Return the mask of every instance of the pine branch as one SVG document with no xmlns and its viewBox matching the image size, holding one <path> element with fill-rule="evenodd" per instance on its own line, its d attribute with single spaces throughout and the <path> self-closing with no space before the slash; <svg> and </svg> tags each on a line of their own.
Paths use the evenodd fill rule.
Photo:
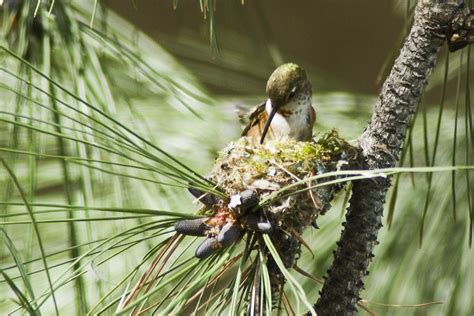
<svg viewBox="0 0 474 316">
<path fill-rule="evenodd" d="M 399 56 L 383 86 L 371 120 L 365 131 L 359 139 L 361 154 L 365 161 L 361 167 L 363 169 L 373 169 L 394 167 L 398 159 L 406 130 L 411 116 L 433 69 L 441 46 L 448 39 L 452 39 L 454 34 L 470 34 L 472 18 L 468 10 L 464 8 L 464 1 L 448 0 L 419 0 L 416 8 L 414 23 Z M 386 193 L 391 183 L 390 178 L 378 178 L 361 180 L 354 182 L 344 230 L 335 253 L 334 262 L 329 270 L 318 301 L 314 306 L 319 315 L 355 315 L 356 305 L 360 299 L 359 295 L 364 286 L 363 280 L 368 273 L 368 266 L 373 256 L 372 252 L 377 242 L 378 231 L 383 226 L 381 221 Z M 465 27 L 467 32 L 460 32 Z"/>
</svg>

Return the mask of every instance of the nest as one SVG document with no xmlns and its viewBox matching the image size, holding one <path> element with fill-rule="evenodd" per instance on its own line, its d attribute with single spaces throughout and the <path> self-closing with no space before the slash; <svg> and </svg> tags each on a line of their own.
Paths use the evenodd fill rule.
<svg viewBox="0 0 474 316">
<path fill-rule="evenodd" d="M 207 178 L 217 185 L 218 189 L 230 198 L 230 202 L 201 195 L 201 200 L 205 205 L 200 214 L 209 216 L 200 220 L 191 220 L 177 227 L 178 232 L 208 237 L 196 252 L 196 256 L 203 258 L 215 250 L 226 246 L 237 241 L 247 232 L 269 234 L 272 241 L 287 269 L 293 268 L 299 258 L 303 241 L 301 236 L 305 228 L 311 225 L 317 227 L 316 219 L 330 208 L 330 203 L 333 197 L 342 187 L 341 183 L 317 186 L 323 182 L 334 180 L 336 176 L 318 180 L 308 179 L 313 176 L 338 170 L 351 168 L 357 157 L 358 150 L 339 137 L 336 131 L 332 130 L 315 141 L 307 142 L 300 142 L 290 139 L 266 142 L 262 146 L 253 138 L 244 137 L 230 144 L 219 154 L 214 167 Z M 268 255 L 268 265 L 272 287 L 272 291 L 276 292 L 285 281 L 283 276 L 272 257 Z"/>
<path fill-rule="evenodd" d="M 281 257 L 286 268 L 293 268 L 299 256 L 301 245 L 301 235 L 306 227 L 310 225 L 315 225 L 317 217 L 325 213 L 330 207 L 330 203 L 335 193 L 342 188 L 341 184 L 322 186 L 308 190 L 309 187 L 315 186 L 319 182 L 304 180 L 312 176 L 351 167 L 357 156 L 357 150 L 339 137 L 336 131 L 332 130 L 317 141 L 309 142 L 299 142 L 291 139 L 267 142 L 263 145 L 256 144 L 255 139 L 244 137 L 235 142 L 230 143 L 220 154 L 214 167 L 208 177 L 212 181 L 228 196 L 237 196 L 240 192 L 250 189 L 256 192 L 260 201 L 264 201 L 270 195 L 280 190 L 279 196 L 260 210 L 268 219 L 274 228 L 271 238 Z M 289 185 L 295 185 L 287 190 L 281 190 Z M 323 182 L 334 179 L 324 178 Z"/>
</svg>

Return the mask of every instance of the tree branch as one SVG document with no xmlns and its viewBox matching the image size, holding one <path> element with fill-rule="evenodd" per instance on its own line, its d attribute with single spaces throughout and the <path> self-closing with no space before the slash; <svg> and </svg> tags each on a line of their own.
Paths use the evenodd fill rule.
<svg viewBox="0 0 474 316">
<path fill-rule="evenodd" d="M 361 154 L 364 159 L 362 169 L 373 169 L 394 167 L 398 158 L 410 117 L 415 111 L 415 107 L 425 86 L 436 61 L 440 47 L 459 27 L 460 21 L 471 21 L 469 11 L 459 4 L 464 1 L 446 0 L 419 0 L 415 12 L 414 24 L 389 75 L 384 84 L 370 122 L 359 140 Z M 334 262 L 330 268 L 318 302 L 314 306 L 319 315 L 352 315 L 356 313 L 356 304 L 360 299 L 359 295 L 364 286 L 363 279 L 368 273 L 368 266 L 373 256 L 372 251 L 377 242 L 378 231 L 382 226 L 382 216 L 386 193 L 390 185 L 390 179 L 379 177 L 354 182 L 344 230 L 335 253 Z"/>
</svg>

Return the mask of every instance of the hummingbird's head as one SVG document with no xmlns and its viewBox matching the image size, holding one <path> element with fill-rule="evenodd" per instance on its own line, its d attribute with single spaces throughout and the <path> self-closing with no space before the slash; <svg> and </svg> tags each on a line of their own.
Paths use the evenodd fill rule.
<svg viewBox="0 0 474 316">
<path fill-rule="evenodd" d="M 282 65 L 281 65 L 272 73 L 267 82 L 266 91 L 272 106 L 272 110 L 268 118 L 261 136 L 260 143 L 263 143 L 265 137 L 274 115 L 283 107 L 288 104 L 297 96 L 302 93 L 311 94 L 311 85 L 307 79 L 306 72 L 296 64 L 292 63 L 287 63 Z"/>
<path fill-rule="evenodd" d="M 272 108 L 279 108 L 290 102 L 293 97 L 299 92 L 304 89 L 310 88 L 305 71 L 295 63 L 288 63 L 280 66 L 271 74 L 267 83 L 266 90 L 268 96 L 272 104 Z"/>
</svg>

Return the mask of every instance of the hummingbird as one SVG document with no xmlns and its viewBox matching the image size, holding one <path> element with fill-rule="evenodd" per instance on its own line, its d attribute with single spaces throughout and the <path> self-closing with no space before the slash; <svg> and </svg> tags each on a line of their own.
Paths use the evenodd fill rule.
<svg viewBox="0 0 474 316">
<path fill-rule="evenodd" d="M 294 63 L 288 63 L 280 66 L 270 75 L 266 87 L 267 99 L 255 108 L 249 117 L 250 121 L 243 131 L 241 136 L 256 137 L 262 145 L 267 135 L 269 139 L 280 139 L 289 138 L 299 141 L 310 141 L 312 137 L 312 130 L 316 119 L 316 115 L 311 103 L 312 88 L 304 70 Z M 254 189 L 248 189 L 231 197 L 228 206 L 231 211 L 233 220 L 229 223 L 227 211 L 221 207 L 213 217 L 182 220 L 176 223 L 175 230 L 178 234 L 193 236 L 203 236 L 207 237 L 196 250 L 195 257 L 202 259 L 208 257 L 218 249 L 228 246 L 240 239 L 246 231 L 251 231 L 269 235 L 273 230 L 273 226 L 263 214 L 248 212 L 258 204 L 258 196 Z M 210 209 L 219 204 L 219 200 L 211 195 L 191 187 L 188 191 L 197 198 Z"/>
<path fill-rule="evenodd" d="M 299 65 L 292 63 L 286 63 L 278 67 L 269 77 L 266 87 L 266 91 L 268 99 L 257 106 L 249 116 L 250 121 L 243 131 L 242 136 L 256 137 L 260 139 L 260 144 L 263 144 L 266 136 L 271 139 L 291 138 L 300 141 L 307 141 L 311 140 L 313 126 L 316 120 L 316 114 L 311 102 L 312 91 L 312 87 L 306 76 L 306 72 Z"/>
</svg>

